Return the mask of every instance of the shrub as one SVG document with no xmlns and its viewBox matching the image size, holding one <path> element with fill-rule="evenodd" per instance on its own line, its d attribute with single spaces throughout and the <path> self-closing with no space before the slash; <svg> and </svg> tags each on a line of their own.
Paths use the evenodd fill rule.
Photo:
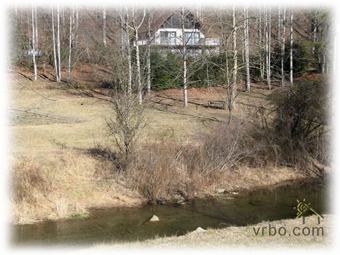
<svg viewBox="0 0 340 255">
<path fill-rule="evenodd" d="M 286 163 L 304 165 L 311 158 L 319 161 L 322 163 L 328 163 L 327 148 L 328 147 L 327 136 L 329 130 L 328 126 L 326 109 L 328 108 L 328 104 L 327 85 L 325 80 L 307 81 L 299 81 L 292 87 L 273 94 L 270 98 L 276 112 L 273 122 L 273 131 L 276 138 L 276 143 L 280 146 L 282 158 Z"/>
<path fill-rule="evenodd" d="M 114 117 L 107 120 L 109 135 L 113 138 L 120 155 L 120 169 L 124 171 L 130 160 L 130 156 L 134 151 L 135 142 L 138 137 L 140 129 L 144 126 L 143 111 L 143 106 L 139 104 L 138 100 L 134 94 L 130 95 L 123 93 L 116 93 L 112 98 L 111 103 L 114 114 Z"/>
<path fill-rule="evenodd" d="M 223 123 L 215 128 L 210 134 L 204 134 L 200 136 L 200 144 L 196 145 L 183 145 L 165 140 L 159 143 L 155 143 L 142 146 L 133 157 L 132 162 L 129 166 L 127 174 L 132 186 L 151 201 L 164 200 L 168 200 L 179 194 L 187 199 L 195 196 L 196 192 L 208 189 L 210 186 L 218 184 L 221 175 L 238 167 L 240 163 L 244 163 L 253 156 L 256 150 L 252 140 L 246 135 L 247 129 L 241 122 L 230 126 L 225 123 Z"/>
<path fill-rule="evenodd" d="M 152 52 L 151 57 L 151 69 L 152 85 L 154 90 L 166 89 L 171 88 L 176 88 L 181 86 L 181 60 L 179 54 L 169 53 L 165 55 L 162 55 L 158 52 Z"/>
<path fill-rule="evenodd" d="M 315 63 L 315 58 L 316 57 L 312 56 L 311 50 L 312 46 L 306 41 L 297 41 L 299 42 L 294 42 L 293 47 L 293 58 L 294 76 L 298 77 L 299 76 L 312 68 L 316 68 Z M 281 75 L 281 48 L 278 44 L 273 51 L 273 55 L 279 57 L 272 58 L 272 74 L 273 76 L 277 75 L 279 78 Z M 285 46 L 284 65 L 284 70 L 286 74 L 289 74 L 290 68 L 290 42 L 288 41 Z"/>
</svg>

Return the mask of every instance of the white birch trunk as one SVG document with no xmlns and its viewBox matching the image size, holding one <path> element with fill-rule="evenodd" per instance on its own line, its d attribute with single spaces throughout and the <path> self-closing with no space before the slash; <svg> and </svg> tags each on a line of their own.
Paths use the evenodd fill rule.
<svg viewBox="0 0 340 255">
<path fill-rule="evenodd" d="M 149 10 L 148 15 L 148 37 L 147 54 L 147 93 L 149 94 L 151 90 L 151 39 L 151 13 Z"/>
<path fill-rule="evenodd" d="M 38 18 L 37 11 L 37 7 L 36 5 L 34 9 L 35 13 L 35 20 L 34 18 L 35 22 L 35 49 L 38 50 L 39 46 L 38 48 L 39 42 L 38 44 L 39 39 L 38 34 Z"/>
<path fill-rule="evenodd" d="M 36 21 L 35 20 L 35 8 L 32 4 L 32 56 L 33 62 L 34 76 L 34 80 L 37 80 L 37 72 L 36 55 L 36 45 L 35 36 L 36 38 L 35 25 Z"/>
<path fill-rule="evenodd" d="M 282 8 L 278 7 L 278 31 L 277 29 L 278 34 L 277 41 L 280 46 L 281 34 L 281 9 Z"/>
<path fill-rule="evenodd" d="M 57 10 L 57 50 L 58 66 L 58 82 L 62 81 L 61 80 L 61 60 L 60 43 L 60 10 L 58 5 Z"/>
<path fill-rule="evenodd" d="M 262 28 L 262 13 L 260 9 L 259 14 L 259 25 L 258 29 L 259 45 L 259 54 L 260 72 L 260 76 L 263 81 L 264 79 L 264 71 L 263 54 L 263 45 Z"/>
<path fill-rule="evenodd" d="M 56 81 L 59 82 L 59 78 L 58 67 L 57 61 L 56 46 L 55 32 L 54 15 L 53 6 L 52 8 L 52 32 L 53 48 L 54 63 L 55 71 Z"/>
<path fill-rule="evenodd" d="M 233 55 L 234 64 L 233 71 L 233 81 L 231 85 L 230 92 L 229 91 L 230 94 L 228 98 L 228 107 L 230 114 L 234 107 L 234 101 L 236 93 L 237 85 L 237 76 L 238 66 L 238 62 L 237 57 L 238 59 L 237 42 L 237 35 L 236 16 L 235 8 L 233 5 Z M 229 122 L 231 119 L 231 115 L 229 115 Z"/>
<path fill-rule="evenodd" d="M 312 53 L 314 56 L 315 52 L 315 45 L 317 41 L 317 12 L 314 13 L 313 24 L 313 42 Z"/>
<path fill-rule="evenodd" d="M 106 45 L 106 10 L 104 7 L 103 11 L 102 16 L 103 14 L 103 43 L 105 47 Z"/>
<path fill-rule="evenodd" d="M 70 11 L 69 24 L 69 48 L 68 65 L 68 80 L 71 80 L 71 74 L 72 56 L 72 52 L 73 34 L 73 24 L 74 10 L 73 8 L 71 13 Z"/>
<path fill-rule="evenodd" d="M 143 99 L 142 94 L 141 74 L 140 61 L 140 56 L 139 47 L 138 43 L 139 37 L 138 29 L 135 29 L 135 38 L 136 48 L 135 46 L 136 54 L 136 65 L 137 77 L 138 95 L 139 104 L 142 104 Z"/>
<path fill-rule="evenodd" d="M 143 23 L 145 16 L 145 8 L 143 12 L 143 17 L 141 22 L 137 26 L 136 23 L 135 11 L 133 8 L 133 26 L 135 33 L 135 42 L 136 58 L 136 62 L 137 80 L 137 84 L 138 96 L 139 104 L 142 104 L 143 99 L 142 90 L 141 73 L 140 60 L 139 43 L 138 45 L 139 35 L 139 30 L 141 26 Z"/>
<path fill-rule="evenodd" d="M 77 46 L 78 40 L 78 36 L 79 20 L 79 13 L 78 6 L 76 7 L 75 20 L 75 26 L 74 41 L 74 48 L 78 47 Z"/>
<path fill-rule="evenodd" d="M 267 30 L 268 36 L 267 34 L 268 38 L 267 43 L 268 44 L 267 48 L 268 52 L 268 56 L 267 71 L 267 79 L 268 89 L 271 90 L 271 9 L 269 9 L 269 13 L 267 19 L 268 17 L 268 32 Z"/>
<path fill-rule="evenodd" d="M 290 18 L 290 84 L 293 85 L 293 42 L 294 44 L 293 37 L 293 21 L 294 19 L 293 12 L 291 9 Z"/>
<path fill-rule="evenodd" d="M 244 31 L 245 55 L 245 59 L 246 65 L 245 63 L 246 71 L 246 90 L 249 91 L 250 91 L 250 75 L 249 56 L 249 25 L 248 8 L 244 8 L 245 19 L 244 22 Z"/>
<path fill-rule="evenodd" d="M 125 35 L 126 41 L 127 58 L 128 64 L 128 86 L 127 91 L 128 89 L 128 95 L 131 95 L 132 91 L 132 70 L 131 53 L 130 43 L 129 28 L 129 20 L 128 9 L 126 9 L 125 25 L 125 29 L 126 37 Z"/>
<path fill-rule="evenodd" d="M 227 87 L 231 86 L 230 85 L 229 70 L 229 64 L 228 53 L 228 49 L 226 49 L 225 53 L 226 61 L 225 66 L 226 64 L 226 71 Z"/>
<path fill-rule="evenodd" d="M 181 18 L 182 36 L 182 41 L 183 59 L 183 95 L 184 107 L 187 107 L 188 103 L 187 90 L 187 58 L 185 34 L 185 11 L 183 7 L 181 13 Z"/>
<path fill-rule="evenodd" d="M 268 44 L 269 46 L 268 42 L 269 38 L 268 40 L 268 14 L 266 9 L 264 15 L 265 25 L 264 29 L 265 37 L 265 65 L 267 84 L 268 82 L 268 67 L 269 63 L 268 54 Z"/>
<path fill-rule="evenodd" d="M 282 33 L 281 38 L 282 36 L 281 43 L 281 85 L 284 86 L 285 84 L 285 77 L 284 66 L 285 50 L 285 46 L 286 40 L 285 42 L 286 34 L 286 8 L 283 9 L 282 26 Z"/>
</svg>

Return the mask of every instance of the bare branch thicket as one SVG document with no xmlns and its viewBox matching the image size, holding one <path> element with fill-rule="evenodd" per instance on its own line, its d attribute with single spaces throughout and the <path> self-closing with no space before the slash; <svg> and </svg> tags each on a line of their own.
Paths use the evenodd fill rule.
<svg viewBox="0 0 340 255">
<path fill-rule="evenodd" d="M 112 96 L 111 104 L 114 116 L 107 120 L 107 124 L 109 132 L 110 137 L 112 137 L 120 155 L 121 155 L 120 166 L 120 170 L 126 170 L 127 167 L 132 155 L 135 150 L 135 146 L 140 134 L 140 130 L 145 126 L 144 117 L 143 113 L 144 109 L 142 105 L 139 102 L 138 98 L 134 94 L 122 93 L 118 93 Z"/>
</svg>

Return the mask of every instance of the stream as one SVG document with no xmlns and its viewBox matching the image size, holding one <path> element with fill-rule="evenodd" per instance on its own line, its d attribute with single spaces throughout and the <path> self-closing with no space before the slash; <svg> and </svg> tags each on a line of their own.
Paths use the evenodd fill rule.
<svg viewBox="0 0 340 255">
<path fill-rule="evenodd" d="M 181 205 L 146 205 L 142 207 L 122 208 L 91 209 L 89 217 L 85 218 L 75 218 L 52 221 L 46 221 L 33 224 L 17 225 L 12 225 L 12 242 L 16 245 L 86 245 L 106 243 L 128 242 L 172 235 L 182 235 L 194 230 L 198 227 L 207 228 L 222 228 L 233 225 L 240 226 L 257 223 L 263 221 L 269 221 L 297 217 L 295 208 L 298 200 L 305 200 L 310 203 L 312 208 L 319 213 L 327 213 L 327 189 L 326 182 L 307 181 L 309 182 L 290 182 L 285 184 L 232 195 L 228 194 L 222 194 L 217 196 L 201 199 L 196 199 Z M 149 222 L 148 220 L 152 215 L 158 215 L 160 222 Z"/>
</svg>

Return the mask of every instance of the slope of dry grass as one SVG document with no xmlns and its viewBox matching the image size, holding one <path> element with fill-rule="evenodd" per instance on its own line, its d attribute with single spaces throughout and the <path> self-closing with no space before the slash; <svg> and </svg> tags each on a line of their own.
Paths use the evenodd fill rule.
<svg viewBox="0 0 340 255">
<path fill-rule="evenodd" d="M 108 102 L 95 97 L 84 96 L 76 90 L 68 88 L 65 84 L 61 84 L 40 80 L 36 82 L 32 82 L 15 74 L 13 78 L 10 110 L 11 124 L 11 160 L 13 164 L 13 170 L 17 187 L 32 189 L 31 197 L 23 195 L 20 199 L 16 198 L 13 204 L 14 217 L 12 222 L 19 223 L 25 223 L 48 218 L 52 219 L 72 216 L 76 214 L 86 214 L 86 208 L 102 206 L 132 206 L 140 204 L 146 200 L 136 191 L 130 189 L 124 176 L 112 172 L 113 167 L 102 149 L 107 148 L 114 150 L 112 141 L 108 139 L 105 119 L 110 116 L 111 110 Z M 219 87 L 201 90 L 193 89 L 189 91 L 190 104 L 187 109 L 183 109 L 179 90 L 166 91 L 155 94 L 150 98 L 145 111 L 145 115 L 147 126 L 142 130 L 140 143 L 161 142 L 166 146 L 167 142 L 173 141 L 180 144 L 194 144 L 200 142 L 200 133 L 208 132 L 215 123 L 226 121 L 228 113 L 224 110 L 207 108 L 197 104 L 211 100 L 221 100 L 224 96 L 225 91 Z M 286 180 L 302 177 L 291 168 L 258 169 L 238 169 L 220 176 L 203 189 L 199 190 L 196 195 L 215 192 L 219 187 L 228 190 L 250 188 L 262 185 L 270 185 Z M 239 105 L 235 113 L 236 118 L 247 118 L 249 112 L 256 110 L 256 106 L 262 106 L 266 104 L 265 97 L 266 91 L 256 87 L 250 95 L 240 92 L 238 99 Z M 46 183 L 47 189 L 33 189 L 28 182 L 33 179 Z M 26 175 L 21 184 L 17 179 Z M 35 177 L 30 175 L 32 169 Z"/>
</svg>

